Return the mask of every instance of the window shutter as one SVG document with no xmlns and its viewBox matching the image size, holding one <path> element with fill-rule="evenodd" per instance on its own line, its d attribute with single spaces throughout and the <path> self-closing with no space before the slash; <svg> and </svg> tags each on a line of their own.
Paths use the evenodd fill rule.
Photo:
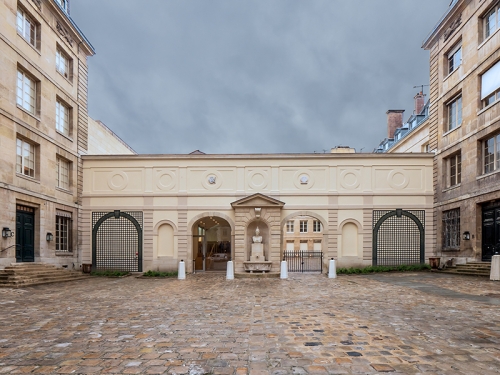
<svg viewBox="0 0 500 375">
<path fill-rule="evenodd" d="M 490 94 L 500 87 L 500 62 L 498 62 L 481 76 L 481 101 L 485 98 Z"/>
</svg>

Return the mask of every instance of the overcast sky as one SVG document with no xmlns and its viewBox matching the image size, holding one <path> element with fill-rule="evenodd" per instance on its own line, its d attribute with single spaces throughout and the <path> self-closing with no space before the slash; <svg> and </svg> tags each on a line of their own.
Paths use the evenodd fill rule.
<svg viewBox="0 0 500 375">
<path fill-rule="evenodd" d="M 139 0 L 71 0 L 71 16 L 96 49 L 96 55 L 89 59 L 89 113 L 92 118 L 102 121 L 139 153 L 188 153 L 197 149 L 207 153 L 279 153 L 322 152 L 338 145 L 346 145 L 370 153 L 386 135 L 386 110 L 405 109 L 405 119 L 413 113 L 413 97 L 419 90 L 412 87 L 429 83 L 429 52 L 421 48 L 422 42 L 446 10 L 451 0 Z"/>
</svg>

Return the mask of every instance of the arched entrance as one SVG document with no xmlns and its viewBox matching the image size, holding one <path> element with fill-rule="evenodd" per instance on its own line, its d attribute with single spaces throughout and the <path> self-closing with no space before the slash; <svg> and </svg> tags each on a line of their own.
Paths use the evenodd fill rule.
<svg viewBox="0 0 500 375">
<path fill-rule="evenodd" d="M 93 227 L 92 232 L 92 270 L 111 270 L 135 272 L 142 272 L 142 241 L 143 235 L 142 228 L 143 212 L 124 212 L 117 210 L 113 212 L 92 212 Z"/>
<path fill-rule="evenodd" d="M 192 230 L 193 241 L 192 242 L 193 246 L 192 250 L 194 267 L 195 271 L 225 271 L 227 268 L 227 261 L 232 260 L 231 237 L 231 225 L 224 219 L 217 216 L 207 216 L 197 220 L 193 225 Z"/>
</svg>

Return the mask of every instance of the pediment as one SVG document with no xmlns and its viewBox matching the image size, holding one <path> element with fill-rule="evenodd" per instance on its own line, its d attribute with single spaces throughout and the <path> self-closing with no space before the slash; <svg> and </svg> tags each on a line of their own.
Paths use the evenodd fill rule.
<svg viewBox="0 0 500 375">
<path fill-rule="evenodd" d="M 243 198 L 231 203 L 233 208 L 240 207 L 282 207 L 286 204 L 278 200 L 262 194 L 261 193 L 257 193 L 250 196 Z"/>
</svg>

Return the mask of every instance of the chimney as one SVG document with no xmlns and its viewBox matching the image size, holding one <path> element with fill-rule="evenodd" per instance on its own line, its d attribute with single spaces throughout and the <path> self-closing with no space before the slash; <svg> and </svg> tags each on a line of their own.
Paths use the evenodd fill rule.
<svg viewBox="0 0 500 375">
<path fill-rule="evenodd" d="M 389 110 L 385 113 L 387 113 L 387 122 L 388 138 L 394 138 L 394 134 L 396 130 L 397 129 L 402 127 L 403 123 L 403 116 L 404 110 Z"/>
<path fill-rule="evenodd" d="M 415 102 L 415 115 L 416 115 L 420 114 L 425 104 L 425 96 L 421 90 L 414 98 Z"/>
</svg>

